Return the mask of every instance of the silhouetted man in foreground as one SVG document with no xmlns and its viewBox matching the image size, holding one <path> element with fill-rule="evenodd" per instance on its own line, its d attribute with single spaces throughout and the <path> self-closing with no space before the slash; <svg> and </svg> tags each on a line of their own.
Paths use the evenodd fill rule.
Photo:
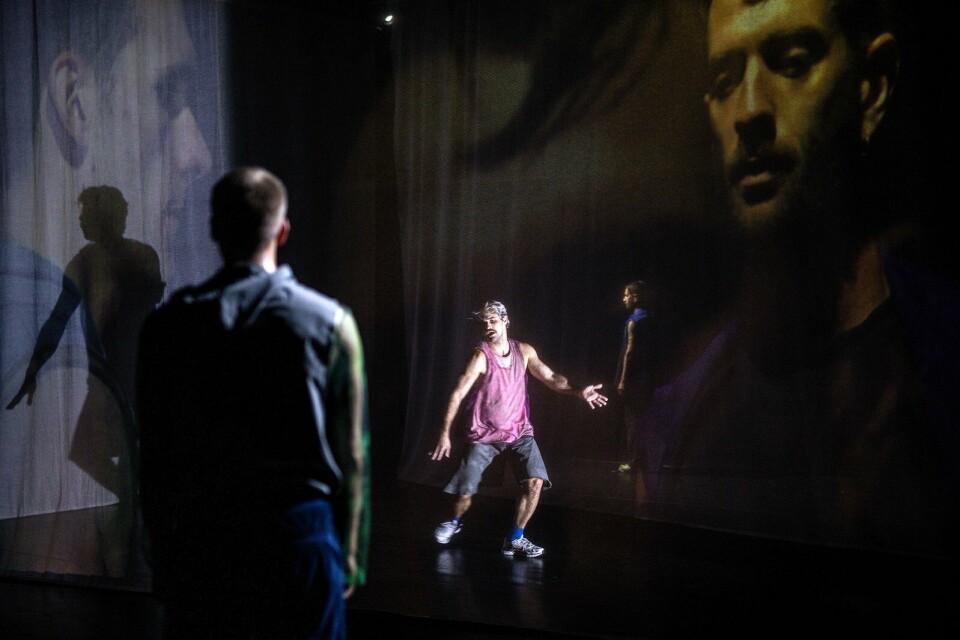
<svg viewBox="0 0 960 640">
<path fill-rule="evenodd" d="M 368 433 L 365 380 L 361 341 L 351 312 L 335 301 L 299 284 L 287 266 L 277 266 L 277 251 L 289 235 L 286 189 L 277 178 L 261 168 L 241 168 L 228 172 L 213 188 L 211 229 L 226 264 L 206 283 L 183 289 L 147 319 L 140 338 L 137 387 L 142 436 L 142 493 L 145 519 L 152 542 L 156 590 L 166 607 L 166 637 L 344 638 L 345 597 L 363 581 L 368 530 Z"/>
</svg>

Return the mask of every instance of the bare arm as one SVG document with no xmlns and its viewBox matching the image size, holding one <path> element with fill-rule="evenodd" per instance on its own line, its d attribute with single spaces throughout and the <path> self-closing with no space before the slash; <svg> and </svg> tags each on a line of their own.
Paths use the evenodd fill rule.
<svg viewBox="0 0 960 640">
<path fill-rule="evenodd" d="M 340 402 L 344 405 L 337 413 L 335 428 L 339 433 L 341 457 L 340 463 L 343 470 L 346 507 L 346 515 L 342 536 L 343 551 L 347 571 L 345 577 L 346 589 L 343 597 L 349 597 L 356 587 L 365 583 L 366 560 L 370 525 L 369 473 L 369 424 L 365 368 L 362 343 L 355 320 L 351 313 L 347 312 L 337 329 L 337 341 L 332 359 L 334 369 L 342 378 Z"/>
<path fill-rule="evenodd" d="M 450 434 L 453 422 L 463 400 L 478 378 L 486 373 L 486 358 L 481 351 L 475 350 L 465 370 L 459 377 L 455 388 L 450 395 L 441 433 L 436 447 L 428 453 L 433 461 L 450 456 L 451 447 Z"/>
<path fill-rule="evenodd" d="M 618 381 L 617 391 L 622 394 L 625 389 L 625 382 L 628 378 L 628 370 L 633 359 L 633 353 L 635 346 L 634 332 L 636 324 L 634 320 L 628 322 L 626 330 L 626 343 L 620 369 L 620 377 Z"/>
<path fill-rule="evenodd" d="M 521 343 L 521 348 L 528 371 L 550 389 L 559 393 L 579 396 L 588 403 L 591 408 L 606 406 L 608 398 L 597 391 L 603 384 L 589 385 L 581 389 L 571 385 L 566 377 L 554 371 L 540 360 L 534 348 L 527 344 Z"/>
</svg>

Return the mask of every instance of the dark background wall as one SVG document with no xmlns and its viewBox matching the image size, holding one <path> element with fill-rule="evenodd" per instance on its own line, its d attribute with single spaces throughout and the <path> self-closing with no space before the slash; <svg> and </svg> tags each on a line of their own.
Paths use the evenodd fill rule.
<svg viewBox="0 0 960 640">
<path fill-rule="evenodd" d="M 372 105 L 390 92 L 390 27 L 383 22 L 385 3 L 267 1 L 227 4 L 231 56 L 230 63 L 231 139 L 236 164 L 258 164 L 269 168 L 286 182 L 290 195 L 291 238 L 280 254 L 302 282 L 338 299 L 355 311 L 365 344 L 374 436 L 374 473 L 392 475 L 397 467 L 406 393 L 400 236 L 392 166 L 392 121 L 374 121 L 376 148 L 361 158 L 353 152 Z"/>
</svg>

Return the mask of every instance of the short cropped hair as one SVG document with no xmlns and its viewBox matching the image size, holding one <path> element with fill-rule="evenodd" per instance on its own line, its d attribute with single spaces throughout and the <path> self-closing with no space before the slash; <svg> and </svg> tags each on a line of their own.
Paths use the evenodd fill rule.
<svg viewBox="0 0 960 640">
<path fill-rule="evenodd" d="M 626 291 L 631 294 L 639 294 L 646 287 L 646 283 L 641 280 L 636 280 L 626 285 Z"/>
<path fill-rule="evenodd" d="M 132 2 L 77 2 L 73 0 L 44 0 L 34 3 L 34 19 L 37 27 L 44 36 L 35 43 L 44 72 L 63 51 L 73 51 L 95 70 L 99 82 L 107 81 L 107 73 L 126 44 L 135 37 L 142 18 L 139 14 L 143 10 Z"/>
<path fill-rule="evenodd" d="M 224 254 L 233 257 L 248 257 L 265 248 L 276 235 L 286 215 L 287 205 L 287 191 L 281 180 L 265 169 L 258 167 L 239 167 L 228 172 L 214 185 L 211 196 L 211 235 L 220 246 Z"/>
<path fill-rule="evenodd" d="M 894 0 L 833 0 L 833 10 L 841 29 L 849 43 L 862 53 L 868 43 L 879 34 L 892 30 L 894 22 Z M 702 0 L 702 4 L 704 15 L 708 14 L 713 0 Z M 766 0 L 745 0 L 745 4 L 760 4 Z"/>
</svg>

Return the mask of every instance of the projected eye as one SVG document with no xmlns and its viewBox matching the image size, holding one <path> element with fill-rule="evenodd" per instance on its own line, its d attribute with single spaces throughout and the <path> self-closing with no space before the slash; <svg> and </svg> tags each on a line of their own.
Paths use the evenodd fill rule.
<svg viewBox="0 0 960 640">
<path fill-rule="evenodd" d="M 710 62 L 709 69 L 710 85 L 707 92 L 707 99 L 721 101 L 728 97 L 742 81 L 746 62 L 744 56 L 739 54 L 730 54 L 719 58 Z"/>
<path fill-rule="evenodd" d="M 789 78 L 798 78 L 806 74 L 816 62 L 815 58 L 807 50 L 797 47 L 795 47 L 772 62 L 771 68 L 779 74 Z"/>
<path fill-rule="evenodd" d="M 708 91 L 709 98 L 713 100 L 724 100 L 734 90 L 739 83 L 741 78 L 737 75 L 728 72 L 720 74 L 714 78 L 711 86 Z"/>
<path fill-rule="evenodd" d="M 799 31 L 772 39 L 763 46 L 763 55 L 765 63 L 770 70 L 784 77 L 794 79 L 803 77 L 829 53 L 828 43 L 823 34 L 813 29 L 803 29 Z"/>
</svg>

